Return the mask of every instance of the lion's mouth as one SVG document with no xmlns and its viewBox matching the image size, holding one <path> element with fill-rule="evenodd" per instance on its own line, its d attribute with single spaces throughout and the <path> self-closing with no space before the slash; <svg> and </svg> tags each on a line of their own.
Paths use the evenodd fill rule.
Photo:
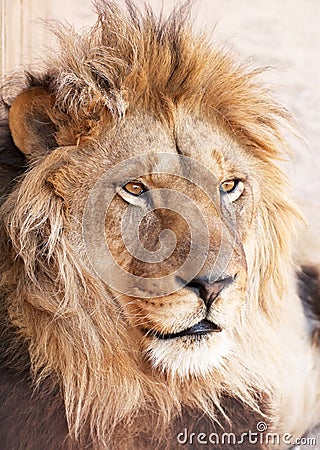
<svg viewBox="0 0 320 450">
<path fill-rule="evenodd" d="M 159 339 L 164 340 L 173 339 L 182 337 L 187 336 L 203 336 L 215 332 L 220 332 L 223 330 L 219 326 L 212 322 L 204 318 L 203 320 L 192 326 L 191 327 L 176 333 L 162 333 L 155 331 L 147 331 L 148 334 Z"/>
</svg>

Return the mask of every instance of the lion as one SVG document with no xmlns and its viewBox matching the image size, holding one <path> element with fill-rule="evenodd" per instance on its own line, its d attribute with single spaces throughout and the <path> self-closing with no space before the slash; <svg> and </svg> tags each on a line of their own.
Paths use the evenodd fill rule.
<svg viewBox="0 0 320 450">
<path fill-rule="evenodd" d="M 209 448 L 230 449 L 287 448 L 319 423 L 319 273 L 315 265 L 299 266 L 294 258 L 296 237 L 302 219 L 278 162 L 289 154 L 282 127 L 292 122 L 288 111 L 274 100 L 258 77 L 260 70 L 236 64 L 229 53 L 213 47 L 208 37 L 192 30 L 187 6 L 174 11 L 168 18 L 158 17 L 147 6 L 142 13 L 132 1 L 122 8 L 111 0 L 97 3 L 98 21 L 90 30 L 78 33 L 61 25 L 54 30 L 60 41 L 60 51 L 48 57 L 39 73 L 29 71 L 20 85 L 15 77 L 3 93 L 0 151 L 1 173 L 0 246 L 1 340 L 1 445 L 3 449 L 146 449 Z M 268 432 L 279 439 L 270 442 Z"/>
</svg>

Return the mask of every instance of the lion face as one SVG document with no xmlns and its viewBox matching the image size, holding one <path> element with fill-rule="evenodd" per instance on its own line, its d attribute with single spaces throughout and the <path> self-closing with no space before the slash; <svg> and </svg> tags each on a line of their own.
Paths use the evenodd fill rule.
<svg viewBox="0 0 320 450">
<path fill-rule="evenodd" d="M 89 177 L 83 184 L 86 189 L 86 206 L 78 209 L 84 210 L 83 216 L 85 249 L 95 272 L 107 285 L 116 307 L 120 308 L 122 316 L 135 344 L 154 367 L 182 376 L 205 373 L 222 362 L 232 350 L 235 331 L 241 319 L 241 310 L 245 308 L 247 275 L 245 244 L 250 234 L 254 182 L 247 175 L 255 161 L 248 161 L 244 151 L 228 136 L 207 123 L 180 111 L 177 115 L 177 125 L 174 131 L 157 120 L 138 115 L 129 118 L 112 140 L 104 135 L 98 151 L 92 143 L 86 153 L 93 158 L 100 158 L 98 176 L 88 171 Z M 115 163 L 114 156 L 119 154 L 124 147 L 130 155 Z M 106 148 L 106 154 L 101 156 L 101 148 Z"/>
</svg>

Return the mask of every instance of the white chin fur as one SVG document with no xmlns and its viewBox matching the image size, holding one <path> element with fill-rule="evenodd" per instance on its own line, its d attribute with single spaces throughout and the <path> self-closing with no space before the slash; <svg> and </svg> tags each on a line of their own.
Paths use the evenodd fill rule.
<svg viewBox="0 0 320 450">
<path fill-rule="evenodd" d="M 193 338 L 187 337 L 164 340 L 153 338 L 147 349 L 147 354 L 151 361 L 152 366 L 170 374 L 181 378 L 185 378 L 191 376 L 206 376 L 212 369 L 217 367 L 222 364 L 224 357 L 230 353 L 232 348 L 231 342 L 224 336 L 215 333 L 201 338 Z"/>
</svg>

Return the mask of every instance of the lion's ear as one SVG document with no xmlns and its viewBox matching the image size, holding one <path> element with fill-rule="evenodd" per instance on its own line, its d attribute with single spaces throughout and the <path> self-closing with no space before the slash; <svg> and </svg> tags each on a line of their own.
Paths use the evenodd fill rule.
<svg viewBox="0 0 320 450">
<path fill-rule="evenodd" d="M 51 119 L 53 110 L 54 100 L 54 96 L 47 91 L 44 87 L 33 87 L 24 91 L 16 97 L 11 106 L 9 113 L 9 127 L 15 144 L 19 149 L 29 159 L 43 155 L 49 150 L 57 146 L 55 138 L 56 127 Z"/>
</svg>

